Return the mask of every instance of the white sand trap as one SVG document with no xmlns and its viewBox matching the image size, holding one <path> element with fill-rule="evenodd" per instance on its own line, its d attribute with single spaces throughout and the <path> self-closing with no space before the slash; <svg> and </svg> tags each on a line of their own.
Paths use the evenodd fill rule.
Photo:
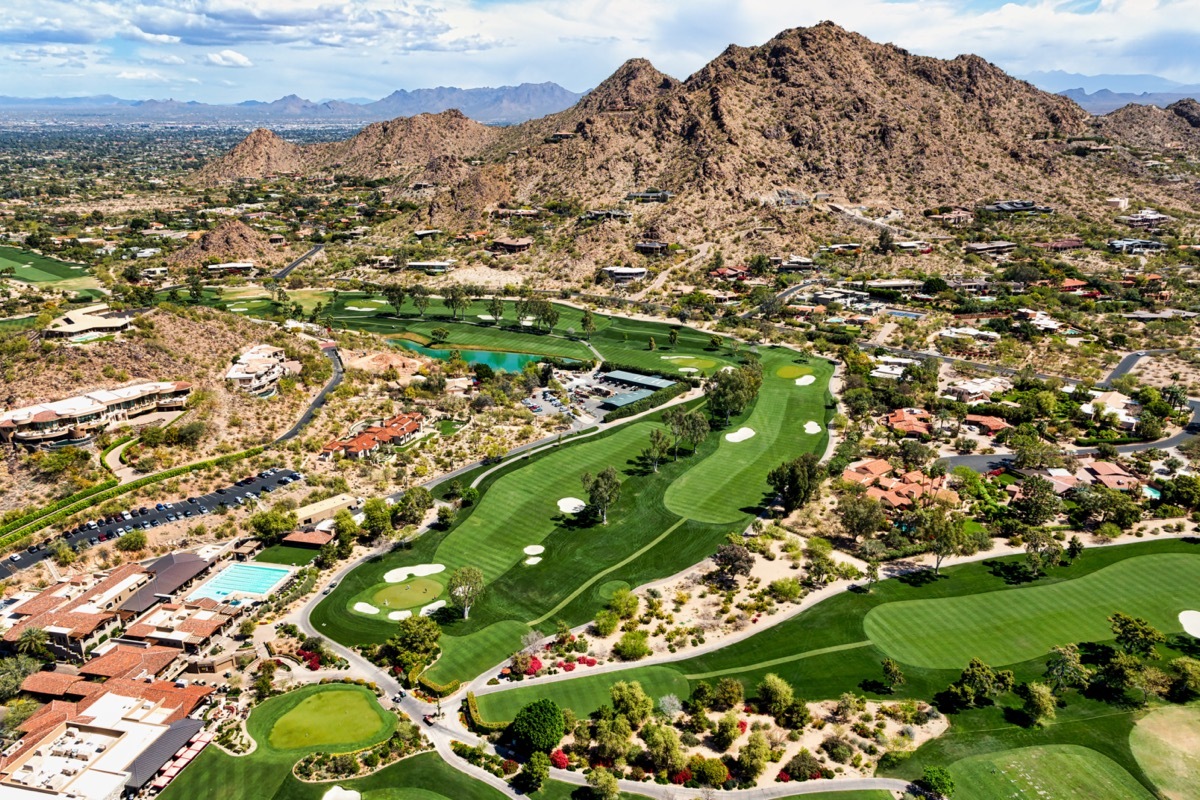
<svg viewBox="0 0 1200 800">
<path fill-rule="evenodd" d="M 346 310 L 362 312 L 371 312 L 377 310 L 377 309 L 369 307 L 355 306 L 350 306 L 348 305 L 344 307 Z"/>
<path fill-rule="evenodd" d="M 524 547 L 523 552 L 527 555 L 533 556 L 542 554 L 545 550 L 544 546 L 538 545 L 532 545 Z"/>
<path fill-rule="evenodd" d="M 803 386 L 810 385 L 816 382 L 815 376 L 811 375 L 805 375 L 800 377 L 795 380 L 795 384 L 799 386 Z"/>
<path fill-rule="evenodd" d="M 231 307 L 227 309 L 232 312 L 246 311 L 249 309 L 244 306 L 239 306 L 235 307 Z"/>
<path fill-rule="evenodd" d="M 804 428 L 804 432 L 807 434 L 816 434 L 820 433 L 822 429 L 820 425 L 813 421 L 806 421 Z"/>
<path fill-rule="evenodd" d="M 735 367 L 731 366 L 725 366 L 720 369 L 721 372 L 731 372 L 735 371 Z"/>
<path fill-rule="evenodd" d="M 495 316 L 488 314 L 478 314 L 477 318 L 484 321 L 495 321 Z"/>
<path fill-rule="evenodd" d="M 402 610 L 400 611 L 390 612 L 388 615 L 388 619 L 394 621 L 399 621 L 413 616 L 411 610 Z"/>
<path fill-rule="evenodd" d="M 519 324 L 524 327 L 533 327 L 533 320 L 522 319 Z"/>
<path fill-rule="evenodd" d="M 322 800 L 361 800 L 361 793 L 357 791 L 345 789 L 339 786 L 334 786 L 323 795 Z"/>
<path fill-rule="evenodd" d="M 685 360 L 691 358 L 690 356 L 666 355 L 660 356 L 664 360 Z"/>
<path fill-rule="evenodd" d="M 699 372 L 699 368 L 689 367 L 682 367 L 677 370 L 682 373 L 694 373 Z"/>
<path fill-rule="evenodd" d="M 557 504 L 560 511 L 564 513 L 569 513 L 573 514 L 582 512 L 586 507 L 586 503 L 580 499 L 573 497 L 567 497 L 559 500 Z"/>
<path fill-rule="evenodd" d="M 1179 614 L 1179 620 L 1182 627 L 1186 633 L 1193 637 L 1200 638 L 1200 611 L 1192 610 L 1185 610 Z"/>
<path fill-rule="evenodd" d="M 539 556 L 535 556 L 525 559 L 524 564 L 529 565 L 535 565 L 541 562 L 542 558 Z"/>
<path fill-rule="evenodd" d="M 425 564 L 412 567 L 399 568 L 391 570 L 384 575 L 384 581 L 388 583 L 397 583 L 405 581 L 410 577 L 421 577 L 439 573 L 445 571 L 445 565 L 441 564 Z"/>
<path fill-rule="evenodd" d="M 365 602 L 356 602 L 353 608 L 356 612 L 375 615 L 380 613 L 379 609 Z"/>
<path fill-rule="evenodd" d="M 755 432 L 752 428 L 746 427 L 742 427 L 738 431 L 726 435 L 725 439 L 730 442 L 740 442 L 748 439 L 754 436 Z"/>
<path fill-rule="evenodd" d="M 446 606 L 446 601 L 437 601 L 425 606 L 420 611 L 421 616 L 429 616 L 438 610 Z"/>
</svg>

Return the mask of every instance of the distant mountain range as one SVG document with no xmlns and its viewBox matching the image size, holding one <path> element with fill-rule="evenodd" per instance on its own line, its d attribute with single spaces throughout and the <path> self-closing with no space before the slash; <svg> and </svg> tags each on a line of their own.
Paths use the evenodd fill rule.
<svg viewBox="0 0 1200 800">
<path fill-rule="evenodd" d="M 250 100 L 228 105 L 173 100 L 130 100 L 108 95 L 69 97 L 26 98 L 0 96 L 0 117 L 45 118 L 100 118 L 137 121 L 196 121 L 241 123 L 324 122 L 368 123 L 424 113 L 436 113 L 455 108 L 470 118 L 486 124 L 513 124 L 559 112 L 574 105 L 583 96 L 551 82 L 537 84 L 467 89 L 452 87 L 396 91 L 377 101 L 345 100 L 310 101 L 293 94 L 271 102 Z"/>
<path fill-rule="evenodd" d="M 1153 105 L 1163 108 L 1180 100 L 1200 97 L 1200 85 L 1185 85 L 1159 76 L 1147 74 L 1109 74 L 1087 75 L 1056 70 L 1030 73 L 1019 77 L 1042 89 L 1069 97 L 1090 113 L 1098 115 L 1103 115 L 1130 104 Z"/>
<path fill-rule="evenodd" d="M 1130 104 L 1152 105 L 1164 108 L 1181 100 L 1200 98 L 1200 86 L 1182 86 L 1178 89 L 1167 92 L 1144 92 L 1140 93 L 1118 92 L 1102 89 L 1089 93 L 1082 88 L 1070 89 L 1058 93 L 1064 96 L 1070 98 L 1090 113 L 1098 115 L 1106 114 Z"/>
</svg>

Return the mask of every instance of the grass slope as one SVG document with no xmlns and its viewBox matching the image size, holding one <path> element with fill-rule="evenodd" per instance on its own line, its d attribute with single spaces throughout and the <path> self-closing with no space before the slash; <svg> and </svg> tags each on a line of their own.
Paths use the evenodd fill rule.
<svg viewBox="0 0 1200 800">
<path fill-rule="evenodd" d="M 584 718 L 603 705 L 610 704 L 610 688 L 617 679 L 610 674 L 597 674 L 559 682 L 553 698 L 563 707 L 573 709 L 578 718 Z M 510 721 L 525 704 L 545 696 L 546 687 L 542 685 L 532 685 L 496 693 L 479 695 L 478 702 L 480 712 L 488 721 Z M 644 690 L 654 699 L 673 693 L 684 700 L 690 692 L 688 681 L 675 670 L 667 666 L 645 668 L 638 670 L 638 679 Z"/>
<path fill-rule="evenodd" d="M 1154 796 L 1136 781 L 1114 761 L 1088 748 L 1068 745 L 1032 747 L 964 759 L 953 764 L 950 770 L 956 786 L 955 800 L 993 800 L 997 798 L 1010 798 L 1014 800 L 1073 800 L 1086 797 L 1090 800 L 1153 800 Z"/>
<path fill-rule="evenodd" d="M 279 544 L 266 548 L 255 557 L 255 561 L 266 563 L 294 566 L 306 565 L 315 559 L 319 551 L 313 548 L 302 547 Z"/>
<path fill-rule="evenodd" d="M 706 522 L 719 523 L 735 522 L 747 512 L 747 500 L 754 506 L 769 489 L 766 482 L 767 473 L 780 463 L 805 451 L 823 453 L 828 440 L 827 423 L 833 412 L 829 407 L 831 399 L 827 387 L 834 365 L 823 359 L 809 359 L 785 348 L 771 348 L 760 355 L 764 370 L 763 384 L 753 411 L 739 426 L 751 428 L 756 434 L 744 441 L 731 442 L 722 435 L 716 454 L 691 470 L 669 488 L 664 499 L 667 507 L 679 515 Z M 795 375 L 780 377 L 779 373 L 789 374 L 801 363 L 807 371 L 817 380 L 809 386 L 796 386 Z M 820 424 L 820 433 L 808 434 L 803 430 L 807 420 Z M 730 425 L 726 432 L 738 430 Z"/>
<path fill-rule="evenodd" d="M 89 275 L 87 268 L 83 265 L 68 263 L 37 254 L 31 251 L 0 245 L 0 268 L 11 267 L 15 270 L 11 277 L 22 282 L 33 283 L 52 282 L 80 278 Z"/>
<path fill-rule="evenodd" d="M 1171 800 L 1200 800 L 1200 784 L 1196 781 L 1200 773 L 1200 704 L 1194 703 L 1187 706 L 1161 707 L 1153 710 L 1136 723 L 1130 737 L 1130 744 L 1134 756 L 1161 793 Z"/>
<path fill-rule="evenodd" d="M 1022 661 L 1044 654 L 1056 645 L 1071 642 L 1104 640 L 1110 638 L 1109 616 L 1116 610 L 1144 618 L 1167 634 L 1180 631 L 1178 615 L 1182 610 L 1200 608 L 1200 555 L 1160 554 L 1123 561 L 1080 579 L 1048 586 L 1032 586 L 1000 596 L 986 593 L 931 600 L 916 600 L 878 606 L 868 614 L 863 625 L 868 636 L 897 661 L 922 667 L 953 669 L 975 656 L 995 666 Z M 923 635 L 936 629 L 937 636 Z"/>
</svg>

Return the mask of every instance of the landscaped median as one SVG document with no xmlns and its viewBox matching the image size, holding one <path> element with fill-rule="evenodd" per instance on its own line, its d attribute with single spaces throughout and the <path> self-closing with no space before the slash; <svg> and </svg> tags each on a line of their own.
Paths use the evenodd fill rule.
<svg viewBox="0 0 1200 800">
<path fill-rule="evenodd" d="M 119 486 L 114 479 L 84 492 L 76 499 L 68 498 L 56 504 L 57 510 L 51 507 L 40 516 L 31 515 L 31 520 L 0 539 L 0 548 L 6 548 L 19 543 L 41 530 L 84 510 L 138 489 L 182 475 L 213 467 L 222 467 L 240 460 L 258 455 L 265 451 L 265 447 L 257 447 L 249 450 L 175 468 L 141 478 Z M 69 505 L 62 504 L 69 501 Z"/>
</svg>

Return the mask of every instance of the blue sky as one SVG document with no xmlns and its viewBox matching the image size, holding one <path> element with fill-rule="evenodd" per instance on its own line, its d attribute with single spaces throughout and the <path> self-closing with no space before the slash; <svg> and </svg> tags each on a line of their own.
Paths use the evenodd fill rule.
<svg viewBox="0 0 1200 800">
<path fill-rule="evenodd" d="M 664 71 L 683 79 L 730 44 L 757 45 L 781 30 L 829 19 L 878 41 L 889 41 L 917 53 L 946 57 L 974 52 L 1017 74 L 1054 70 L 1084 73 L 1152 73 L 1185 83 L 1200 83 L 1200 0 L 840 0 L 835 4 L 813 0 L 0 0 L 0 94 L 28 96 L 112 93 L 124 97 L 171 97 L 217 102 L 275 98 L 292 92 L 307 97 L 379 97 L 395 89 L 444 85 L 479 86 L 555 81 L 577 92 L 595 85 L 629 57 L 647 57 Z"/>
</svg>

